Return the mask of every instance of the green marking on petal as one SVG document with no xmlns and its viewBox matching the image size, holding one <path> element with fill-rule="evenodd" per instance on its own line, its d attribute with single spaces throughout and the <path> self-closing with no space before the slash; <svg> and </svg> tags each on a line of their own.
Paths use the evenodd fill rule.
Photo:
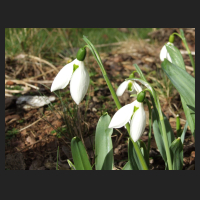
<svg viewBox="0 0 200 200">
<path fill-rule="evenodd" d="M 139 107 L 134 106 L 133 113 L 132 117 L 131 115 L 131 121 L 132 119 L 132 118 L 135 113 L 139 108 Z"/>
<path fill-rule="evenodd" d="M 75 64 L 73 66 L 73 72 L 75 72 L 75 71 L 79 66 Z"/>
<path fill-rule="evenodd" d="M 133 86 L 132 82 L 129 82 L 128 85 L 128 91 L 130 91 L 131 93 L 132 89 L 132 85 Z"/>
<path fill-rule="evenodd" d="M 135 106 L 134 106 L 134 113 L 140 108 Z"/>
</svg>

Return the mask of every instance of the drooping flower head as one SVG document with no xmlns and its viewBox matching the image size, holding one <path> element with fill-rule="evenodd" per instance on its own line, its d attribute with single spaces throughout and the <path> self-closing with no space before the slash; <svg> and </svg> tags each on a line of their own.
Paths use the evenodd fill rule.
<svg viewBox="0 0 200 200">
<path fill-rule="evenodd" d="M 89 79 L 89 74 L 85 66 L 83 61 L 85 58 L 86 52 L 85 48 L 80 48 L 77 54 L 77 58 L 73 61 L 62 68 L 57 75 L 54 80 L 51 87 L 51 92 L 55 91 L 59 89 L 64 89 L 69 83 L 70 81 L 70 92 L 73 99 L 76 103 L 78 106 L 81 101 L 82 101 L 84 97 L 87 92 L 89 85 L 90 77 Z"/>
<path fill-rule="evenodd" d="M 134 93 L 138 93 L 142 91 L 141 87 L 134 81 L 130 80 L 125 80 L 125 81 L 121 83 L 116 92 L 117 96 L 122 96 L 126 89 L 128 89 L 129 92 Z M 129 78 L 133 78 L 134 76 L 135 71 L 133 72 L 132 72 L 130 76 L 129 77 Z"/>
<path fill-rule="evenodd" d="M 160 60 L 163 61 L 164 61 L 165 57 L 168 61 L 172 62 L 171 58 L 168 52 L 167 53 L 167 49 L 165 45 L 164 45 L 161 50 L 160 53 Z M 174 40 L 174 35 L 172 34 L 171 36 L 170 34 L 169 41 L 167 44 L 171 45 L 175 45 L 173 44 Z"/>
<path fill-rule="evenodd" d="M 126 123 L 130 122 L 130 133 L 131 137 L 135 143 L 139 138 L 140 138 L 144 131 L 146 123 L 146 116 L 143 105 L 145 94 L 142 90 L 142 89 L 137 83 L 137 90 L 140 91 L 138 95 L 141 98 L 138 98 L 133 102 L 124 106 L 117 111 L 114 115 L 109 125 L 109 128 L 118 128 L 123 127 Z"/>
</svg>

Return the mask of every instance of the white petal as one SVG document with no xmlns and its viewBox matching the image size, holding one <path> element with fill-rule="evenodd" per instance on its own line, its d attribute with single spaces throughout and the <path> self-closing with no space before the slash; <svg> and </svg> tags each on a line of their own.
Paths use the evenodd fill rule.
<svg viewBox="0 0 200 200">
<path fill-rule="evenodd" d="M 167 53 L 167 49 L 165 45 L 164 45 L 161 50 L 160 55 L 160 60 L 163 61 L 164 61 L 165 57 L 168 61 L 172 62 L 171 58 L 168 52 Z M 169 42 L 166 44 L 170 45 L 174 45 L 175 44 Z"/>
<path fill-rule="evenodd" d="M 73 63 L 74 65 L 77 61 L 77 59 L 76 59 L 70 63 L 66 65 L 62 68 L 54 79 L 54 80 L 51 87 L 51 92 L 55 91 L 56 90 L 65 88 L 68 84 L 71 78 L 73 71 Z"/>
<path fill-rule="evenodd" d="M 128 122 L 129 122 L 130 119 L 133 113 L 133 109 L 136 101 L 132 102 L 134 103 L 128 104 L 119 109 L 114 115 L 109 125 L 109 128 L 119 128 L 123 126 Z"/>
<path fill-rule="evenodd" d="M 134 81 L 133 84 L 133 86 L 137 92 L 138 93 L 140 93 L 142 90 L 141 86 Z"/>
<path fill-rule="evenodd" d="M 166 59 L 170 62 L 172 62 L 171 58 L 168 52 L 167 51 Z"/>
<path fill-rule="evenodd" d="M 130 133 L 133 140 L 135 142 L 140 138 L 144 131 L 146 124 L 146 115 L 143 107 L 143 103 L 141 103 L 141 106 L 140 104 L 139 108 L 134 114 L 131 121 L 130 126 Z M 136 106 L 138 105 L 137 103 Z"/>
<path fill-rule="evenodd" d="M 90 80 L 88 71 L 87 70 L 85 66 L 83 61 L 78 61 L 80 62 L 76 64 L 80 66 L 75 70 L 75 71 L 72 76 L 70 84 L 70 92 L 73 99 L 76 103 L 78 106 L 83 99 L 87 92 L 89 85 Z"/>
<path fill-rule="evenodd" d="M 128 83 L 131 81 L 123 81 L 125 82 L 121 83 L 116 92 L 117 96 L 122 96 L 122 95 L 128 87 Z"/>
<path fill-rule="evenodd" d="M 165 57 L 169 60 L 168 61 L 172 62 L 171 58 L 168 52 L 167 51 L 167 56 Z M 171 45 L 175 46 L 174 45 L 174 44 L 169 42 L 166 44 Z"/>
<path fill-rule="evenodd" d="M 165 57 L 166 59 L 167 54 L 167 50 L 165 45 L 164 45 L 161 50 L 160 53 L 160 60 L 163 61 L 164 61 Z"/>
</svg>

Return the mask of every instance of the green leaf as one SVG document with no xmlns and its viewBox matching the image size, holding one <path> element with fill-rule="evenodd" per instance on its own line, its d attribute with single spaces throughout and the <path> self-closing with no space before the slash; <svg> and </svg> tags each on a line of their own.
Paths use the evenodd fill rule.
<svg viewBox="0 0 200 200">
<path fill-rule="evenodd" d="M 134 149 L 132 141 L 129 139 L 128 148 L 128 159 L 130 162 L 130 163 L 132 170 L 143 170 L 143 169 L 137 156 L 135 149 Z"/>
<path fill-rule="evenodd" d="M 162 157 L 166 164 L 167 162 L 167 160 L 165 148 L 162 136 L 160 131 L 161 127 L 159 127 L 160 125 L 158 115 L 157 117 L 156 112 L 153 108 L 152 113 L 152 117 L 153 127 L 154 137 L 158 148 Z"/>
<path fill-rule="evenodd" d="M 192 133 L 194 136 L 195 132 L 195 115 L 193 113 L 195 112 L 195 108 L 191 105 L 186 105 L 186 103 L 183 97 L 181 95 L 181 100 L 185 115 L 186 115 L 186 119 L 187 119 Z M 172 63 L 177 66 L 183 69 L 184 70 L 186 70 L 185 67 L 184 61 L 182 56 L 179 50 L 175 46 L 171 45 L 166 45 L 167 50 L 170 55 L 170 56 L 172 59 Z M 182 29 L 180 29 L 181 35 L 184 39 L 184 34 Z M 190 110 L 190 108 L 193 112 L 192 114 Z"/>
<path fill-rule="evenodd" d="M 155 140 L 158 148 L 163 159 L 166 163 L 167 165 L 167 160 L 166 153 L 165 149 L 164 142 L 162 134 L 160 120 L 158 116 L 159 115 L 155 113 L 158 112 L 154 109 L 153 108 L 152 113 L 153 128 Z M 175 139 L 174 133 L 168 120 L 164 113 L 162 112 L 164 118 L 164 122 L 169 145 L 170 146 L 171 144 Z"/>
<path fill-rule="evenodd" d="M 173 64 L 180 67 L 180 68 L 185 69 L 185 66 L 183 58 L 178 48 L 173 45 L 167 44 L 165 45 L 170 56 Z"/>
<path fill-rule="evenodd" d="M 113 168 L 114 159 L 113 154 L 113 148 L 111 136 L 113 132 L 113 129 L 108 128 L 109 125 L 111 120 L 111 118 L 107 113 L 102 116 L 101 116 L 99 120 L 96 128 L 95 139 L 95 163 L 96 161 L 95 169 L 98 170 L 112 170 Z"/>
<path fill-rule="evenodd" d="M 87 153 L 82 142 L 78 137 L 74 137 L 73 139 L 72 137 L 71 144 L 71 150 L 74 163 L 76 170 L 92 170 L 92 168 L 90 164 L 90 161 L 89 161 Z"/>
<path fill-rule="evenodd" d="M 146 164 L 147 162 L 148 168 L 149 166 L 149 156 L 146 145 L 145 144 L 142 140 L 139 140 L 139 146 L 143 155 L 145 159 Z"/>
<path fill-rule="evenodd" d="M 173 141 L 170 147 L 171 152 L 172 156 L 173 170 L 182 170 L 183 164 L 183 145 L 180 138 L 177 138 L 177 139 Z"/>
<path fill-rule="evenodd" d="M 166 129 L 167 136 L 169 145 L 170 147 L 171 144 L 175 139 L 174 133 L 169 122 L 169 121 L 163 112 L 161 113 L 163 113 L 164 121 Z"/>
<path fill-rule="evenodd" d="M 185 101 L 183 97 L 181 95 L 181 99 L 184 112 L 190 128 L 193 135 L 195 138 L 195 114 L 193 110 L 192 111 L 193 107 L 188 105 L 189 106 L 187 106 Z"/>
<path fill-rule="evenodd" d="M 185 135 L 187 130 L 188 122 L 187 120 L 186 123 L 184 127 L 183 131 L 181 135 L 181 139 L 182 145 L 184 143 Z"/>
<path fill-rule="evenodd" d="M 135 67 L 141 78 L 145 81 L 147 81 L 141 70 L 137 64 L 134 64 Z"/>
<path fill-rule="evenodd" d="M 195 107 L 195 79 L 184 70 L 181 68 L 173 64 L 166 59 L 161 63 L 162 68 L 166 74 L 180 94 L 184 99 L 187 105 L 188 104 L 190 106 Z"/>
<path fill-rule="evenodd" d="M 123 170 L 133 170 L 131 166 L 130 161 L 128 161 L 124 166 L 122 169 Z"/>
<path fill-rule="evenodd" d="M 76 170 L 76 169 L 73 163 L 68 159 L 67 160 L 67 161 L 71 169 L 72 170 Z"/>
<path fill-rule="evenodd" d="M 183 69 L 178 66 L 171 63 L 167 60 L 165 59 L 163 63 L 162 61 L 162 68 L 166 74 L 180 94 L 183 107 L 185 114 L 189 124 L 191 130 L 193 134 L 194 136 L 195 134 L 195 112 L 194 114 L 195 106 L 195 79 L 190 75 Z"/>
</svg>

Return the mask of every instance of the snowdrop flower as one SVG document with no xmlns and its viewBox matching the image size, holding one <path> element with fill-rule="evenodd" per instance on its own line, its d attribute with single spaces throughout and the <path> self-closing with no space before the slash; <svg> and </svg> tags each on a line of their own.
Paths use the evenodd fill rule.
<svg viewBox="0 0 200 200">
<path fill-rule="evenodd" d="M 89 85 L 90 77 L 89 79 L 89 74 L 85 66 L 83 61 L 85 57 L 86 53 L 86 52 L 85 48 L 80 48 L 77 54 L 77 58 L 73 61 L 62 68 L 57 75 L 54 80 L 51 87 L 51 92 L 52 92 L 59 89 L 64 89 L 69 83 L 70 81 L 70 92 L 73 99 L 76 103 L 78 106 L 83 99 L 87 92 Z"/>
<path fill-rule="evenodd" d="M 142 88 L 134 81 L 128 80 L 126 80 L 122 83 L 121 83 L 116 92 L 117 96 L 122 96 L 123 92 L 124 93 L 127 88 L 129 92 L 134 93 L 138 93 L 142 91 Z"/>
<path fill-rule="evenodd" d="M 160 60 L 163 61 L 164 61 L 165 58 L 171 62 L 172 62 L 171 58 L 168 52 L 167 53 L 167 49 L 165 45 L 164 45 L 161 50 L 160 53 Z M 174 44 L 169 42 L 166 44 L 170 44 L 172 45 Z"/>
<path fill-rule="evenodd" d="M 127 123 L 130 121 L 130 134 L 134 142 L 135 142 L 140 138 L 144 131 L 146 123 L 146 116 L 143 105 L 143 102 L 139 102 L 138 98 L 133 102 L 124 106 L 117 111 L 114 115 L 110 123 L 108 128 L 118 128 L 122 127 Z M 141 95 L 140 94 L 145 96 L 143 91 L 137 96 Z"/>
<path fill-rule="evenodd" d="M 165 57 L 168 61 L 172 62 L 171 58 L 168 52 L 167 53 L 167 49 L 165 45 L 164 45 L 161 50 L 160 53 L 160 60 L 163 61 L 164 61 Z M 173 44 L 174 40 L 174 35 L 172 34 L 171 36 L 170 34 L 169 41 L 167 44 L 171 45 L 175 45 Z"/>
</svg>

